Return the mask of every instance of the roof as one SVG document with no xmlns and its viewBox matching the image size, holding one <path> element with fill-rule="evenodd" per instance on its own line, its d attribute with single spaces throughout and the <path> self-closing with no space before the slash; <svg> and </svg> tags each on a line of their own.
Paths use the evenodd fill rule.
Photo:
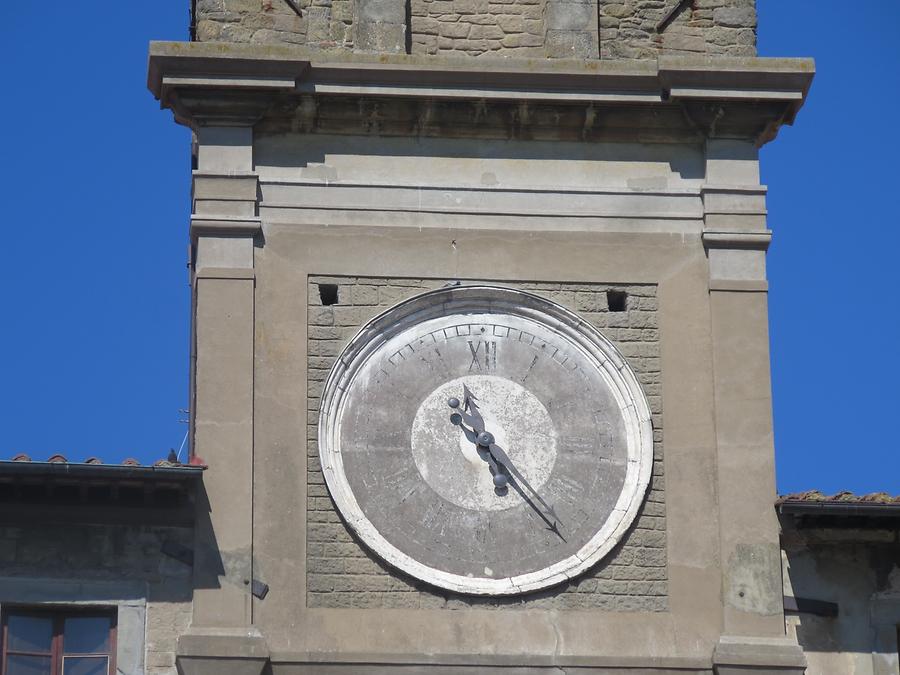
<svg viewBox="0 0 900 675">
<path fill-rule="evenodd" d="M 96 478 L 107 477 L 145 479 L 156 477 L 178 480 L 179 477 L 195 477 L 201 475 L 206 466 L 202 459 L 192 456 L 186 465 L 174 459 L 174 452 L 169 459 L 159 460 L 147 466 L 130 457 L 117 464 L 105 464 L 96 456 L 89 457 L 82 462 L 70 462 L 63 454 L 53 454 L 45 461 L 36 461 L 24 453 L 19 453 L 10 460 L 0 460 L 0 477 L 15 475 L 36 475 Z"/>
<path fill-rule="evenodd" d="M 892 517 L 900 517 L 900 495 L 892 496 L 885 492 L 880 492 L 858 495 L 848 491 L 842 491 L 828 496 L 817 489 L 780 496 L 776 501 L 776 509 L 781 514 L 809 515 Z"/>
<path fill-rule="evenodd" d="M 102 523 L 107 524 L 192 526 L 195 514 L 195 495 L 201 488 L 201 478 L 206 467 L 200 458 L 192 457 L 188 464 L 182 465 L 172 452 L 169 459 L 146 466 L 131 457 L 118 464 L 104 464 L 98 457 L 90 457 L 82 462 L 70 462 L 66 456 L 56 453 L 44 461 L 33 461 L 28 455 L 18 454 L 12 460 L 0 461 L 0 523 L 20 526 L 24 523 Z"/>
</svg>

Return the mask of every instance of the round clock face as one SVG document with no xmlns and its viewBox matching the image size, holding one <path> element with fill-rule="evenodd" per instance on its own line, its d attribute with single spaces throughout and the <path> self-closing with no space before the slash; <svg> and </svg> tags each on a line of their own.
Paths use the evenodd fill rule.
<svg viewBox="0 0 900 675">
<path fill-rule="evenodd" d="M 424 582 L 465 594 L 504 595 L 534 591 L 579 575 L 599 560 L 621 539 L 637 513 L 649 482 L 652 465 L 652 437 L 649 408 L 633 372 L 615 348 L 583 319 L 554 303 L 513 289 L 483 286 L 458 286 L 425 293 L 395 306 L 366 325 L 338 358 L 325 386 L 319 424 L 320 458 L 330 493 L 349 526 L 385 561 Z"/>
</svg>

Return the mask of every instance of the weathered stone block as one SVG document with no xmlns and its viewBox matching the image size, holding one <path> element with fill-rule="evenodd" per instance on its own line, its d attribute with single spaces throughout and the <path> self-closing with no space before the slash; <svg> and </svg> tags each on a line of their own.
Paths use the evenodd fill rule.
<svg viewBox="0 0 900 675">
<path fill-rule="evenodd" d="M 521 33 L 526 31 L 525 20 L 520 16 L 501 16 L 497 18 L 497 23 L 504 33 Z"/>
<path fill-rule="evenodd" d="M 579 58 L 583 59 L 594 58 L 597 52 L 597 33 L 588 31 L 548 30 L 545 39 L 545 47 L 547 56 L 551 58 Z"/>
<path fill-rule="evenodd" d="M 439 35 L 443 37 L 460 39 L 460 38 L 467 38 L 472 27 L 471 25 L 463 23 L 442 23 L 439 27 Z"/>
<path fill-rule="evenodd" d="M 714 21 L 721 26 L 732 27 L 756 27 L 756 13 L 754 7 L 722 7 L 716 9 L 713 14 Z"/>
<path fill-rule="evenodd" d="M 261 0 L 224 0 L 224 8 L 226 11 L 230 11 L 248 14 L 261 12 L 262 8 L 262 4 Z"/>
<path fill-rule="evenodd" d="M 520 34 L 518 35 L 509 35 L 503 38 L 501 41 L 502 46 L 508 48 L 531 47 L 540 47 L 545 43 L 541 36 L 529 34 Z"/>
<path fill-rule="evenodd" d="M 397 24 L 402 24 L 405 20 L 405 5 L 403 0 L 357 0 L 357 13 L 361 22 L 379 22 Z"/>
<path fill-rule="evenodd" d="M 594 26 L 594 6 L 578 2 L 562 2 L 554 1 L 547 3 L 545 17 L 546 26 L 548 30 L 564 30 L 575 31 L 588 30 Z"/>
<path fill-rule="evenodd" d="M 498 40 L 503 38 L 505 34 L 499 26 L 491 25 L 473 25 L 470 30 L 468 37 L 473 40 L 486 39 L 494 39 Z"/>
</svg>

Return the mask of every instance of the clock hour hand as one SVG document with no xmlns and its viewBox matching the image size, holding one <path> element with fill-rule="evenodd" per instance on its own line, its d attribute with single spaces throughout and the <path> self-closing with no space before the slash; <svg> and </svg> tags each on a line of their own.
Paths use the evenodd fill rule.
<svg viewBox="0 0 900 675">
<path fill-rule="evenodd" d="M 472 428 L 477 435 L 485 432 L 485 422 L 475 402 L 477 399 L 467 387 L 463 384 L 463 401 L 461 402 L 456 398 L 449 398 L 448 405 L 460 415 L 460 421 L 464 422 Z M 469 438 L 470 441 L 476 442 L 474 438 Z"/>
<path fill-rule="evenodd" d="M 463 408 L 464 418 L 478 434 L 485 432 L 485 423 L 477 404 L 477 397 L 468 389 L 466 385 L 463 385 Z"/>
<path fill-rule="evenodd" d="M 555 523 L 560 521 L 552 506 L 550 506 L 530 484 L 527 480 L 512 463 L 505 451 L 499 446 L 494 443 L 490 443 L 489 449 L 495 460 L 504 466 L 512 475 L 516 482 L 522 485 L 546 511 L 546 514 L 552 518 Z"/>
</svg>

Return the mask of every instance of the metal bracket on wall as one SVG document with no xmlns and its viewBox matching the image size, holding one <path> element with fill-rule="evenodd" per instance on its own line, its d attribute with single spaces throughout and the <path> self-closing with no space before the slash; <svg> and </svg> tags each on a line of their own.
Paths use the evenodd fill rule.
<svg viewBox="0 0 900 675">
<path fill-rule="evenodd" d="M 834 617 L 839 615 L 839 605 L 836 603 L 814 599 L 798 597 L 784 596 L 784 610 L 794 612 L 811 614 L 826 617 Z"/>
<path fill-rule="evenodd" d="M 666 14 L 656 27 L 656 32 L 661 33 L 670 25 L 681 12 L 685 8 L 690 4 L 693 5 L 693 0 L 679 0 L 675 6 Z"/>
<path fill-rule="evenodd" d="M 265 598 L 269 591 L 268 585 L 261 581 L 253 578 L 251 585 L 251 594 L 261 600 L 265 599 Z"/>
<path fill-rule="evenodd" d="M 302 13 L 300 8 L 294 0 L 284 0 L 287 5 L 298 15 L 296 16 L 302 17 Z"/>
</svg>

